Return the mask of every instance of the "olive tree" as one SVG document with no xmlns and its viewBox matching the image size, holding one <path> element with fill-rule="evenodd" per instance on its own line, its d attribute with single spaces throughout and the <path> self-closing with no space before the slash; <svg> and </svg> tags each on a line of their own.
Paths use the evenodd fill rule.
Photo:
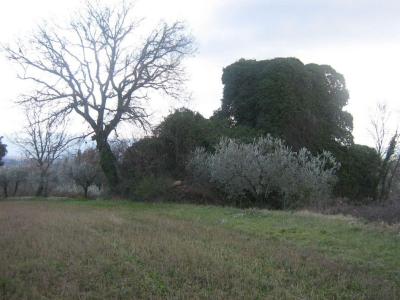
<svg viewBox="0 0 400 300">
<path fill-rule="evenodd" d="M 16 165 L 12 166 L 8 166 L 0 168 L 0 186 L 3 190 L 3 194 L 6 199 L 10 195 L 10 191 L 12 196 L 16 196 L 16 195 L 21 184 L 22 183 L 27 180 L 28 174 L 28 169 L 23 165 Z"/>
<path fill-rule="evenodd" d="M 72 162 L 70 169 L 70 177 L 74 180 L 75 184 L 79 186 L 83 189 L 85 198 L 88 198 L 88 191 L 90 186 L 98 184 L 102 177 L 102 173 L 99 166 L 98 154 L 94 152 L 93 149 L 88 149 L 82 153 L 79 150 L 76 156 Z"/>
<path fill-rule="evenodd" d="M 182 59 L 193 52 L 192 39 L 186 32 L 185 26 L 180 21 L 171 24 L 161 23 L 142 40 L 134 40 L 143 34 L 138 30 L 140 22 L 131 17 L 132 6 L 124 2 L 114 7 L 105 7 L 88 3 L 85 10 L 79 14 L 65 27 L 47 25 L 39 27 L 36 33 L 29 40 L 5 47 L 9 59 L 22 66 L 21 79 L 32 81 L 36 86 L 34 93 L 20 101 L 45 105 L 52 113 L 53 117 L 62 118 L 72 113 L 81 117 L 89 127 L 100 155 L 100 162 L 111 189 L 116 187 L 120 181 L 116 160 L 109 143 L 110 135 L 122 121 L 129 121 L 144 128 L 148 125 L 146 104 L 150 98 L 150 91 L 158 91 L 170 96 L 178 97 L 184 74 Z"/>
<path fill-rule="evenodd" d="M 247 198 L 254 204 L 286 208 L 305 205 L 315 200 L 328 198 L 335 179 L 335 172 L 339 166 L 329 152 L 324 152 L 320 155 L 314 156 L 304 148 L 295 153 L 280 140 L 267 136 L 255 140 L 251 143 L 247 144 L 231 139 L 222 138 L 213 153 L 207 153 L 200 148 L 195 151 L 189 166 L 196 177 L 204 179 L 215 184 L 231 198 Z"/>
</svg>

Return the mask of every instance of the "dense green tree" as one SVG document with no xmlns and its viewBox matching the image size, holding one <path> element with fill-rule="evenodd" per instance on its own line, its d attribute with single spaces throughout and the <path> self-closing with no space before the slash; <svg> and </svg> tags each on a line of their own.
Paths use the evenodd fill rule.
<svg viewBox="0 0 400 300">
<path fill-rule="evenodd" d="M 175 175 L 179 175 L 183 173 L 185 169 L 189 154 L 197 147 L 203 147 L 209 150 L 216 141 L 217 132 L 213 130 L 210 120 L 206 119 L 200 114 L 185 108 L 176 110 L 165 118 L 155 129 L 155 135 L 161 142 L 166 161 L 166 168 Z"/>
<path fill-rule="evenodd" d="M 325 65 L 310 64 L 304 65 L 300 60 L 293 58 L 275 58 L 277 59 L 259 61 L 242 59 L 224 69 L 222 79 L 224 90 L 221 108 L 215 116 L 228 120 L 232 126 L 248 126 L 284 139 L 291 146 L 295 149 L 305 147 L 316 153 L 325 149 L 331 150 L 341 145 L 351 145 L 353 141 L 352 134 L 352 116 L 342 108 L 347 104 L 349 95 L 345 83 L 344 77 L 329 66 Z"/>
<path fill-rule="evenodd" d="M 4 137 L 0 137 L 0 166 L 4 165 L 3 157 L 7 154 L 7 145 L 2 143 L 2 138 Z"/>
<path fill-rule="evenodd" d="M 354 200 L 358 200 L 375 199 L 377 195 L 378 190 L 380 166 L 381 166 L 381 159 L 376 150 L 370 147 L 363 145 L 355 144 L 349 147 L 342 147 L 336 151 L 336 157 L 341 163 L 341 167 L 338 174 L 339 180 L 336 186 L 336 193 L 338 196 L 347 197 Z"/>
</svg>

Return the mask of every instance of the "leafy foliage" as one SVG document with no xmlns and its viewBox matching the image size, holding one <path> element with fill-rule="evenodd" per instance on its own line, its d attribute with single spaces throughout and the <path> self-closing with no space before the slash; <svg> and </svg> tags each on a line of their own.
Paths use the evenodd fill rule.
<svg viewBox="0 0 400 300">
<path fill-rule="evenodd" d="M 210 120 L 205 119 L 201 114 L 192 111 L 188 109 L 183 108 L 177 110 L 165 118 L 157 127 L 155 131 L 155 135 L 159 140 L 164 153 L 165 167 L 168 171 L 174 175 L 183 175 L 190 153 L 197 147 L 203 147 L 206 149 L 210 150 L 212 146 L 217 140 L 213 134 L 218 134 L 213 131 Z"/>
<path fill-rule="evenodd" d="M 381 161 L 380 157 L 376 150 L 367 146 L 356 144 L 348 148 L 344 147 L 335 153 L 338 159 L 341 163 L 341 167 L 338 173 L 339 180 L 335 188 L 335 191 L 338 196 L 346 197 L 358 201 L 375 198 L 379 181 L 379 173 Z"/>
<path fill-rule="evenodd" d="M 329 66 L 313 64 L 305 65 L 296 58 L 275 58 L 277 59 L 259 61 L 242 59 L 224 69 L 222 80 L 224 85 L 224 91 L 221 110 L 218 112 L 218 116 L 230 121 L 234 127 L 240 125 L 257 129 L 283 139 L 292 147 L 297 150 L 303 147 L 310 149 L 313 153 L 332 149 L 338 145 L 352 145 L 352 116 L 342 109 L 347 103 L 349 96 L 345 83 L 344 77 Z"/>
<path fill-rule="evenodd" d="M 196 150 L 188 166 L 195 176 L 201 179 L 212 182 L 225 192 L 231 199 L 248 200 L 250 204 L 265 205 L 280 208 L 286 208 L 302 206 L 318 199 L 324 199 L 329 195 L 332 185 L 335 181 L 335 173 L 339 166 L 328 151 L 314 157 L 307 149 L 303 148 L 297 152 L 293 151 L 280 140 L 269 135 L 255 140 L 249 144 L 241 143 L 235 140 L 223 138 L 216 147 L 215 153 L 211 154 L 200 148 Z"/>
</svg>

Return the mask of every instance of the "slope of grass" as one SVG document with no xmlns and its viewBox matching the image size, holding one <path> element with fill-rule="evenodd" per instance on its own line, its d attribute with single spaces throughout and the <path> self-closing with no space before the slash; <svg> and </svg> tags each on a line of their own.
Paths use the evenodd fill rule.
<svg viewBox="0 0 400 300">
<path fill-rule="evenodd" d="M 26 201 L 0 201 L 0 299 L 58 299 L 175 298 L 258 299 L 400 299 L 400 237 L 398 228 L 366 224 L 348 218 L 323 216 L 302 212 L 293 213 L 249 210 L 245 211 L 233 208 L 170 204 L 150 204 L 115 201 L 38 200 Z"/>
</svg>

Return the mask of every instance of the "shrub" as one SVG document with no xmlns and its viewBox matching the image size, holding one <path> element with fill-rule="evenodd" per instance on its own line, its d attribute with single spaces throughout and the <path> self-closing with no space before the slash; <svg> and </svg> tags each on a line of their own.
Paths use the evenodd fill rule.
<svg viewBox="0 0 400 300">
<path fill-rule="evenodd" d="M 367 146 L 355 144 L 350 147 L 340 149 L 334 153 L 335 155 L 341 163 L 341 167 L 338 173 L 338 181 L 335 187 L 335 194 L 339 197 L 348 197 L 353 202 L 366 202 L 376 197 L 379 180 L 379 173 L 381 164 L 381 160 L 376 150 Z"/>
<path fill-rule="evenodd" d="M 366 204 L 356 205 L 348 201 L 337 201 L 332 205 L 318 211 L 327 214 L 335 214 L 348 215 L 363 219 L 368 221 L 377 222 L 383 222 L 389 224 L 400 224 L 400 201 L 387 201 L 384 203 L 373 203 L 373 202 Z"/>
<path fill-rule="evenodd" d="M 172 186 L 173 180 L 169 178 L 164 177 L 145 176 L 138 181 L 135 185 L 134 190 L 134 195 L 140 199 L 138 200 L 155 200 L 163 198 L 167 196 L 169 188 Z"/>
<path fill-rule="evenodd" d="M 196 178 L 213 183 L 226 194 L 229 199 L 233 199 L 241 204 L 245 201 L 247 205 L 259 205 L 277 208 L 289 208 L 301 206 L 329 197 L 332 186 L 336 179 L 335 173 L 339 166 L 329 152 L 324 152 L 318 156 L 314 156 L 304 148 L 297 152 L 293 151 L 279 139 L 268 136 L 256 139 L 252 143 L 246 144 L 233 139 L 222 138 L 216 147 L 215 152 L 211 154 L 200 148 L 196 149 L 188 165 L 189 169 Z"/>
<path fill-rule="evenodd" d="M 161 151 L 162 147 L 161 141 L 154 137 L 146 137 L 132 144 L 125 152 L 123 156 L 121 167 L 120 167 L 123 178 L 130 183 L 135 182 L 141 178 L 147 176 L 161 176 L 165 167 L 165 154 Z"/>
</svg>

